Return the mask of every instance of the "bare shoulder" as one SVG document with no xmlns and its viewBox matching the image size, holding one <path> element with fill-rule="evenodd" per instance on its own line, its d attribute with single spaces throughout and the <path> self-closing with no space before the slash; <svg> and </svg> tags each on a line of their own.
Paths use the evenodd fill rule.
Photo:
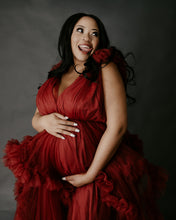
<svg viewBox="0 0 176 220">
<path fill-rule="evenodd" d="M 102 65 L 102 75 L 103 83 L 109 82 L 113 84 L 117 84 L 116 85 L 120 83 L 121 84 L 123 84 L 122 78 L 117 66 L 114 62 L 111 62 L 109 63 L 103 67 Z"/>
</svg>

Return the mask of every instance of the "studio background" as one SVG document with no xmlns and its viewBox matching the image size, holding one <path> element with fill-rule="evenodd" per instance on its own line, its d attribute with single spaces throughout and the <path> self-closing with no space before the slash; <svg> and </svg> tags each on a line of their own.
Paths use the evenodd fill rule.
<svg viewBox="0 0 176 220">
<path fill-rule="evenodd" d="M 136 59 L 136 64 L 135 66 L 137 86 L 128 92 L 135 96 L 137 101 L 134 105 L 128 107 L 128 128 L 132 133 L 137 134 L 144 144 L 145 157 L 151 162 L 167 169 L 169 173 L 169 181 L 167 185 L 167 189 L 162 199 L 158 202 L 166 220 L 172 219 L 175 215 L 175 157 L 176 153 L 175 142 L 175 125 L 176 123 L 174 103 L 176 97 L 175 84 L 175 50 L 174 46 L 176 37 L 174 28 L 176 21 L 175 16 L 176 8 L 172 0 L 163 1 L 161 0 L 125 0 L 78 1 L 66 0 L 62 1 L 56 0 L 0 0 L 0 94 L 0 156 L 2 159 L 3 154 L 3 150 L 7 141 L 12 138 L 22 140 L 23 136 L 36 134 L 35 130 L 32 128 L 31 121 L 36 108 L 35 100 L 39 84 L 44 82 L 51 67 L 59 61 L 57 54 L 57 46 L 58 36 L 62 25 L 67 18 L 74 13 L 81 12 L 91 13 L 97 15 L 103 22 L 107 31 L 112 45 L 116 46 L 125 54 L 130 51 L 134 52 Z M 13 219 L 16 206 L 13 193 L 15 179 L 10 171 L 4 167 L 1 159 L 0 165 L 0 219 L 4 220 Z"/>
</svg>

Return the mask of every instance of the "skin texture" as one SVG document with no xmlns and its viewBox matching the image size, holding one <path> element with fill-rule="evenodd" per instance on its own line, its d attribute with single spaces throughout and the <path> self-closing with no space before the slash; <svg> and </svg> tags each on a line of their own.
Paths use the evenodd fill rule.
<svg viewBox="0 0 176 220">
<path fill-rule="evenodd" d="M 99 171 L 103 169 L 110 160 L 116 151 L 127 128 L 127 110 L 125 89 L 123 83 L 121 76 L 116 65 L 111 62 L 102 69 L 102 75 L 104 94 L 106 117 L 107 115 L 107 127 L 100 141 L 98 146 L 93 160 L 89 168 L 86 173 L 84 173 L 68 176 L 61 178 L 66 181 L 67 181 L 76 187 L 80 187 L 89 183 L 93 182 L 97 175 Z M 71 45 L 75 64 L 79 65 L 80 69 L 82 69 L 87 58 L 96 50 L 99 40 L 97 35 L 96 37 L 94 31 L 98 32 L 98 28 L 96 23 L 93 18 L 87 17 L 83 17 L 78 21 L 73 30 L 71 38 Z M 64 116 L 57 113 L 53 113 L 45 116 L 40 116 L 37 108 L 32 120 L 32 124 L 35 129 L 40 132 L 44 129 L 49 133 L 59 138 L 63 138 L 61 134 L 65 134 L 70 135 L 72 130 L 73 132 L 76 128 L 76 124 L 74 127 L 74 122 L 67 121 Z M 74 71 L 72 66 L 68 72 L 62 76 L 59 90 L 59 94 L 76 79 L 77 75 Z M 81 52 L 78 47 L 79 44 L 88 44 L 93 48 L 90 54 L 86 54 Z"/>
</svg>

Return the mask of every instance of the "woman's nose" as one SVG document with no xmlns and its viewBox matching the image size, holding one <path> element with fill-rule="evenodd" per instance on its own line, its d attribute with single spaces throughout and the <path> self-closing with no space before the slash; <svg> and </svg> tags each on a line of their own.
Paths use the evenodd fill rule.
<svg viewBox="0 0 176 220">
<path fill-rule="evenodd" d="M 87 33 L 86 32 L 83 36 L 83 39 L 86 41 L 90 41 L 91 39 L 90 40 L 90 35 Z"/>
</svg>

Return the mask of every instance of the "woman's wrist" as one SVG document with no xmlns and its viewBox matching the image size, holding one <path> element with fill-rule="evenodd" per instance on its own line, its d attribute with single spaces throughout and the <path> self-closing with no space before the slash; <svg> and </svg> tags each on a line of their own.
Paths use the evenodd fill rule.
<svg viewBox="0 0 176 220">
<path fill-rule="evenodd" d="M 39 132 L 43 131 L 44 129 L 44 122 L 42 114 L 41 116 L 39 112 L 35 114 L 32 120 L 32 124 L 33 128 Z"/>
<path fill-rule="evenodd" d="M 89 169 L 88 169 L 86 173 L 87 177 L 91 180 L 94 181 L 97 176 L 99 172 L 93 171 Z"/>
</svg>

